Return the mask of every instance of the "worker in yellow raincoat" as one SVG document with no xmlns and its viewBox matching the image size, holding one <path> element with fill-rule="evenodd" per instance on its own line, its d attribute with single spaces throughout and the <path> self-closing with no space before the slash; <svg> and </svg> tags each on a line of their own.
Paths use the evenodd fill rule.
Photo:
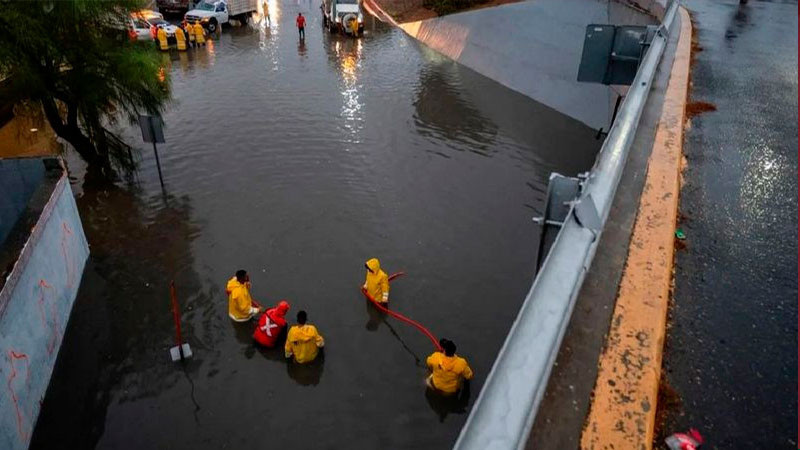
<svg viewBox="0 0 800 450">
<path fill-rule="evenodd" d="M 195 38 L 193 30 L 193 26 L 184 18 L 182 22 L 181 27 L 183 29 L 188 41 L 190 47 L 195 47 Z"/>
<path fill-rule="evenodd" d="M 249 276 L 245 270 L 238 270 L 233 278 L 228 281 L 226 288 L 226 292 L 229 297 L 229 317 L 233 320 L 239 322 L 244 322 L 249 320 L 256 314 L 260 312 L 258 304 L 254 302 L 249 292 L 251 284 Z"/>
<path fill-rule="evenodd" d="M 444 352 L 435 352 L 428 357 L 426 362 L 428 367 L 432 372 L 427 381 L 428 386 L 437 391 L 447 394 L 454 394 L 460 390 L 465 380 L 469 380 L 473 378 L 473 373 L 467 362 L 464 358 L 455 355 L 456 347 L 455 343 L 443 338 L 440 342 Z"/>
<path fill-rule="evenodd" d="M 164 51 L 169 50 L 169 48 L 167 36 L 166 32 L 162 27 L 158 27 L 157 30 L 157 38 L 159 45 L 160 50 Z"/>
<path fill-rule="evenodd" d="M 365 282 L 363 286 L 371 298 L 380 303 L 384 304 L 388 303 L 389 297 L 389 283 L 387 274 L 381 270 L 380 263 L 377 258 L 372 258 L 367 261 L 365 265 L 367 270 Z"/>
<path fill-rule="evenodd" d="M 192 29 L 195 37 L 195 41 L 197 45 L 205 45 L 205 30 L 198 20 L 192 25 Z"/>
<path fill-rule="evenodd" d="M 286 338 L 285 349 L 285 357 L 290 358 L 294 357 L 295 362 L 302 364 L 312 362 L 317 356 L 320 348 L 324 347 L 324 340 L 314 325 L 307 324 L 307 314 L 304 310 L 297 313 L 297 320 L 298 324 L 291 327 Z"/>
<path fill-rule="evenodd" d="M 180 51 L 184 51 L 187 50 L 187 44 L 185 35 L 183 31 L 180 27 L 177 27 L 175 33 L 177 49 Z"/>
</svg>

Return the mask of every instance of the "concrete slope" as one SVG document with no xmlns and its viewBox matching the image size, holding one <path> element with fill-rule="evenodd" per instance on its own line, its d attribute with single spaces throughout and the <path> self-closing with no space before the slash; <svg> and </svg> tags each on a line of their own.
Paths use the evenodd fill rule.
<svg viewBox="0 0 800 450">
<path fill-rule="evenodd" d="M 399 25 L 410 35 L 433 49 L 506 86 L 576 119 L 595 129 L 602 127 L 607 129 L 617 94 L 606 86 L 576 82 L 586 26 L 591 23 L 638 24 L 654 23 L 655 19 L 628 6 L 596 0 L 535 0 L 472 11 Z"/>
</svg>

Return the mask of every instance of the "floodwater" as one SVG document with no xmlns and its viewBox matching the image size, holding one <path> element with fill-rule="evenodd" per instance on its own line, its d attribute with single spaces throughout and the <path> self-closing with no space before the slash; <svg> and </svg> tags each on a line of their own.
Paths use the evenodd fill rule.
<svg viewBox="0 0 800 450">
<path fill-rule="evenodd" d="M 172 77 L 175 100 L 164 116 L 167 142 L 159 147 L 166 188 L 161 192 L 151 148 L 142 145 L 142 164 L 136 180 L 103 190 L 73 185 L 92 253 L 33 439 L 32 448 L 446 448 L 454 443 L 533 278 L 537 230 L 530 219 L 540 213 L 548 176 L 553 170 L 570 175 L 589 169 L 600 146 L 592 130 L 421 47 L 401 33 L 370 20 L 363 40 L 331 36 L 322 29 L 318 11 L 303 3 L 273 3 L 271 27 L 226 28 L 209 46 L 165 59 L 165 69 Z M 224 282 L 240 267 L 251 272 L 253 297 L 268 305 L 289 298 L 293 314 L 303 308 L 327 340 L 323 360 L 303 369 L 285 362 L 280 350 L 260 351 L 251 344 L 252 324 L 234 324 L 228 317 Z M 453 339 L 476 372 L 469 398 L 451 402 L 424 394 L 424 360 L 433 348 L 422 334 L 405 324 L 377 315 L 359 294 L 366 258 L 379 257 L 388 272 L 403 270 L 408 274 L 392 284 L 391 307 L 427 325 L 436 335 Z M 185 366 L 171 362 L 167 351 L 174 339 L 168 292 L 174 279 L 183 311 L 183 332 L 195 355 Z M 306 41 L 299 42 L 293 24 L 297 9 L 309 12 Z M 137 128 L 125 131 L 130 142 L 141 142 Z"/>
</svg>

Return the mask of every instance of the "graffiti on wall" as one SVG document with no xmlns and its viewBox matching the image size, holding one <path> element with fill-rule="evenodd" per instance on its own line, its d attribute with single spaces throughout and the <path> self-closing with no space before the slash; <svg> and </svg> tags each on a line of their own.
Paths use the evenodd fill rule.
<svg viewBox="0 0 800 450">
<path fill-rule="evenodd" d="M 0 363 L 0 372 L 5 376 L 7 395 L 3 408 L 7 408 L 6 418 L 10 435 L 5 438 L 14 439 L 11 422 L 15 421 L 19 448 L 27 448 L 37 416 L 39 404 L 43 395 L 62 340 L 69 311 L 65 302 L 71 298 L 80 281 L 85 245 L 81 238 L 81 230 L 74 231 L 66 220 L 53 221 L 47 227 L 53 227 L 57 234 L 49 236 L 59 240 L 60 247 L 52 248 L 63 256 L 63 265 L 60 258 L 45 255 L 45 263 L 41 262 L 41 252 L 32 262 L 21 269 L 32 290 L 27 295 L 11 294 L 17 307 L 14 317 L 5 324 L 11 328 L 5 337 L 13 339 L 5 349 L 6 353 Z M 33 244 L 37 251 L 48 248 L 43 241 Z M 48 373 L 45 377 L 38 373 L 43 369 Z M 31 374 L 33 368 L 38 374 Z M 72 195 L 67 189 L 66 195 Z"/>
<path fill-rule="evenodd" d="M 24 424 L 30 421 L 30 410 L 26 413 L 19 400 L 18 393 L 23 390 L 27 390 L 30 382 L 30 363 L 27 355 L 23 353 L 19 353 L 13 350 L 9 350 L 8 353 L 10 372 L 7 378 L 7 388 L 10 394 L 13 406 L 15 410 L 17 425 L 17 431 L 20 438 L 23 442 L 27 442 L 29 435 L 28 428 Z"/>
</svg>

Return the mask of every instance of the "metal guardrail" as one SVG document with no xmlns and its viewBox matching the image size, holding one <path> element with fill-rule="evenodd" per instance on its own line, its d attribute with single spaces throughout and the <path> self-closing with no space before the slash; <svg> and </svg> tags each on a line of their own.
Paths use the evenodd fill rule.
<svg viewBox="0 0 800 450">
<path fill-rule="evenodd" d="M 455 450 L 523 449 L 526 443 L 576 300 L 578 293 L 595 254 L 601 232 L 606 222 L 653 79 L 668 39 L 667 35 L 677 10 L 679 1 L 673 1 L 643 61 L 589 176 L 583 185 L 581 196 L 573 205 L 540 271 L 515 320 L 454 447 Z"/>
</svg>

